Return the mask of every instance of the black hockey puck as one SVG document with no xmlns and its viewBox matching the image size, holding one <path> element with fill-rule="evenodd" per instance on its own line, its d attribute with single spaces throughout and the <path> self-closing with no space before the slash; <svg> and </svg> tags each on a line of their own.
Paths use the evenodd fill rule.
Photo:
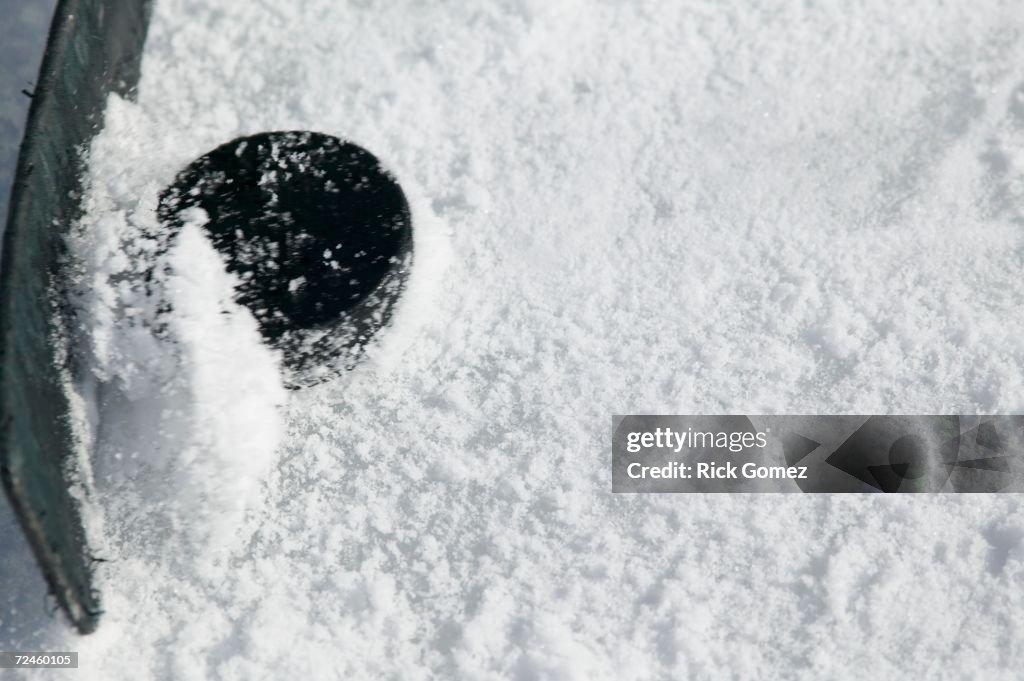
<svg viewBox="0 0 1024 681">
<path fill-rule="evenodd" d="M 400 185 L 370 152 L 350 142 L 315 132 L 290 131 L 263 133 L 230 141 L 191 163 L 160 196 L 158 218 L 173 236 L 181 229 L 187 210 L 198 208 L 206 213 L 205 230 L 225 260 L 227 270 L 238 277 L 234 299 L 252 312 L 267 343 L 282 351 L 289 387 L 308 387 L 356 364 L 367 341 L 388 322 L 407 278 L 412 255 L 412 224 L 408 204 Z"/>
</svg>

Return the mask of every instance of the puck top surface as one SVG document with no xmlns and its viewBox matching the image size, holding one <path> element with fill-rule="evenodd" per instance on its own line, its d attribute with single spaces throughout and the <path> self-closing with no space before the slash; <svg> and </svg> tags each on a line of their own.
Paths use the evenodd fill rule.
<svg viewBox="0 0 1024 681">
<path fill-rule="evenodd" d="M 272 341 L 291 331 L 326 328 L 356 309 L 394 274 L 411 250 L 411 219 L 407 201 L 400 186 L 373 154 L 353 143 L 320 133 L 292 131 L 262 133 L 229 141 L 190 164 L 162 194 L 158 210 L 160 221 L 175 231 L 182 226 L 186 210 L 200 208 L 209 216 L 205 228 L 216 248 L 224 255 L 228 271 L 238 276 L 236 300 L 254 312 L 264 337 Z"/>
</svg>

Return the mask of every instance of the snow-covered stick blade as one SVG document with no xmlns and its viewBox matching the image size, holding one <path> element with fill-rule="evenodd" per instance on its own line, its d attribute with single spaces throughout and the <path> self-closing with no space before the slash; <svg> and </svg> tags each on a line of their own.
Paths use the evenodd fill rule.
<svg viewBox="0 0 1024 681">
<path fill-rule="evenodd" d="M 138 79 L 138 67 L 149 18 L 149 0 L 61 0 L 54 17 L 20 153 L 9 212 L 0 271 L 0 468 L 5 488 L 55 599 L 78 630 L 85 634 L 96 628 L 101 605 L 93 589 L 90 561 L 79 510 L 69 489 L 65 473 L 74 451 L 68 415 L 70 407 L 61 380 L 65 351 L 60 322 L 60 263 L 64 235 L 79 213 L 81 164 L 78 153 L 99 128 L 108 93 L 129 93 Z"/>
</svg>

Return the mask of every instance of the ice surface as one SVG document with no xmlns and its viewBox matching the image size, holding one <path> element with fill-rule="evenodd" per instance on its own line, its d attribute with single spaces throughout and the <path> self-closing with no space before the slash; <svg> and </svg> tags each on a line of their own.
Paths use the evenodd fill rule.
<svg viewBox="0 0 1024 681">
<path fill-rule="evenodd" d="M 94 531 L 110 561 L 98 572 L 107 612 L 98 634 L 66 643 L 81 652 L 80 679 L 280 679 L 1018 678 L 1024 663 L 1024 521 L 1012 496 L 617 496 L 610 493 L 609 427 L 612 413 L 924 413 L 1017 412 L 1024 401 L 1024 330 L 1020 200 L 1024 187 L 1024 6 L 1001 2 L 716 2 L 600 3 L 533 1 L 447 4 L 159 0 L 147 46 L 138 105 L 111 99 L 107 127 L 93 146 L 87 236 L 75 248 L 92 277 L 81 309 L 95 363 L 98 416 Z M 194 466 L 232 466 L 253 447 L 247 431 L 188 398 L 218 346 L 260 352 L 244 328 L 177 342 L 198 359 L 190 369 L 138 360 L 165 356 L 126 318 L 158 192 L 191 160 L 233 137 L 272 129 L 311 129 L 352 139 L 385 161 L 416 204 L 416 258 L 408 296 L 371 360 L 342 379 L 288 397 L 284 439 L 268 469 L 245 471 L 252 493 L 244 517 L 227 525 L 187 483 L 197 475 L 159 428 L 170 416 L 149 406 L 156 375 L 186 380 L 165 408 L 189 413 L 191 437 L 218 431 Z M 238 371 L 220 364 L 211 392 L 248 399 L 246 380 L 269 386 L 255 408 L 272 420 L 277 400 L 266 365 Z M 152 504 L 155 477 L 135 473 L 165 456 L 176 463 Z"/>
</svg>

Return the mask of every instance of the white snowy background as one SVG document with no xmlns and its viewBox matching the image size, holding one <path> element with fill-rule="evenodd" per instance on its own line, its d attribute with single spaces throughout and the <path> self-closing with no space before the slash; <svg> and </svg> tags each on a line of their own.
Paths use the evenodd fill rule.
<svg viewBox="0 0 1024 681">
<path fill-rule="evenodd" d="M 106 613 L 97 634 L 78 639 L 53 620 L 40 625 L 51 649 L 79 650 L 82 679 L 738 679 L 1019 678 L 1024 664 L 1024 521 L 1017 496 L 613 495 L 610 491 L 610 415 L 618 413 L 1015 413 L 1024 408 L 1024 239 L 1024 5 L 1014 2 L 618 2 L 528 1 L 453 3 L 217 0 L 157 0 L 137 104 L 113 98 L 90 158 L 88 213 L 72 241 L 79 259 L 81 344 L 90 369 L 78 383 L 93 491 L 88 511 Z M 416 254 L 412 284 L 392 326 L 360 369 L 316 388 L 286 395 L 245 311 L 235 308 L 214 251 L 194 232 L 166 256 L 172 274 L 161 284 L 180 310 L 167 344 L 146 331 L 152 305 L 140 292 L 158 192 L 192 159 L 239 135 L 295 127 L 344 136 L 372 150 L 395 173 L 415 206 Z"/>
</svg>

